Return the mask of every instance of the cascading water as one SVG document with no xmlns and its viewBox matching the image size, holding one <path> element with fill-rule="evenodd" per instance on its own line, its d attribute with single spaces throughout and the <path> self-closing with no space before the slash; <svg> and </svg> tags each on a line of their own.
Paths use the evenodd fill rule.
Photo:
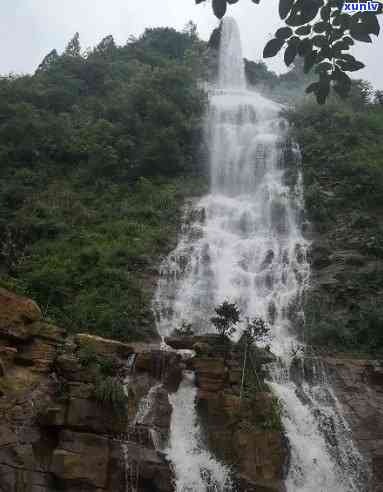
<svg viewBox="0 0 383 492">
<path fill-rule="evenodd" d="M 365 490 L 363 483 L 363 464 L 351 441 L 349 430 L 341 415 L 341 408 L 326 379 L 323 369 L 314 363 L 317 375 L 307 382 L 303 369 L 296 378 L 297 353 L 301 346 L 297 341 L 297 333 L 303 326 L 302 296 L 309 280 L 310 271 L 307 256 L 308 243 L 301 233 L 304 212 L 299 150 L 289 142 L 286 123 L 279 115 L 281 107 L 253 92 L 247 91 L 238 28 L 234 20 L 227 17 L 222 23 L 219 76 L 218 86 L 211 90 L 207 137 L 210 148 L 211 191 L 196 204 L 193 211 L 187 211 L 182 235 L 177 247 L 164 262 L 154 304 L 159 334 L 166 336 L 185 325 L 191 325 L 196 334 L 213 331 L 209 321 L 215 307 L 225 300 L 238 303 L 243 318 L 261 316 L 269 322 L 272 330 L 271 349 L 280 358 L 270 369 L 270 385 L 283 405 L 283 422 L 291 449 L 290 465 L 286 485 L 288 492 L 344 492 Z M 209 491 L 197 453 L 204 454 L 195 437 L 196 413 L 194 407 L 195 389 L 189 376 L 172 399 L 173 411 L 169 457 L 173 462 L 177 479 L 177 491 Z M 227 471 L 210 456 L 208 471 L 215 476 L 215 490 L 225 490 Z"/>
</svg>

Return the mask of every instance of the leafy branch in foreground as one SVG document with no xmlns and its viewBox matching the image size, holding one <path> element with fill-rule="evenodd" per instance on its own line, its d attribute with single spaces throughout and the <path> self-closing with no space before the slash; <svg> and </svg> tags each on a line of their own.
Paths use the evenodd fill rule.
<svg viewBox="0 0 383 492">
<path fill-rule="evenodd" d="M 353 72 L 362 69 L 365 65 L 349 53 L 350 47 L 357 41 L 372 43 L 371 35 L 378 36 L 380 31 L 377 15 L 382 14 L 383 4 L 376 2 L 368 2 L 376 7 L 375 11 L 367 10 L 367 2 L 359 2 L 366 8 L 360 7 L 358 11 L 343 11 L 345 0 L 279 0 L 279 15 L 286 25 L 277 30 L 273 39 L 269 40 L 264 49 L 263 58 L 273 57 L 284 47 L 284 60 L 286 65 L 290 66 L 298 55 L 304 57 L 304 70 L 307 74 L 313 67 L 318 75 L 318 81 L 311 84 L 306 88 L 306 93 L 314 93 L 319 104 L 324 104 L 330 92 L 331 87 L 342 97 L 347 97 L 351 87 L 351 80 L 347 72 Z M 226 13 L 228 5 L 238 3 L 238 0 L 212 0 L 212 7 L 215 15 L 221 20 Z M 258 5 L 261 0 L 251 0 Z M 206 0 L 194 0 L 198 4 Z"/>
</svg>

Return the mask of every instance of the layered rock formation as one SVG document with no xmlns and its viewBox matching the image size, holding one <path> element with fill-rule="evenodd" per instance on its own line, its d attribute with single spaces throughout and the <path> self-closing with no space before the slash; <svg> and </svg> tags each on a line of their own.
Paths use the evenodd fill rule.
<svg viewBox="0 0 383 492">
<path fill-rule="evenodd" d="M 332 357 L 325 357 L 326 368 L 336 393 L 342 405 L 344 415 L 352 430 L 354 440 L 359 450 L 363 454 L 370 469 L 371 477 L 370 492 L 383 492 L 383 361 L 362 358 L 348 354 L 338 354 Z"/>
<path fill-rule="evenodd" d="M 246 384 L 241 393 L 243 346 L 237 345 L 223 344 L 218 334 L 195 337 L 173 338 L 166 339 L 168 344 L 179 349 L 194 349 L 197 355 L 190 360 L 190 368 L 195 371 L 198 389 L 197 398 L 197 405 L 204 431 L 207 447 L 221 460 L 232 467 L 237 483 L 237 490 L 269 492 L 285 490 L 283 483 L 288 463 L 288 448 L 281 425 L 278 403 L 264 382 L 263 364 L 275 359 L 270 352 L 257 349 L 248 360 L 248 369 L 245 380 Z"/>
<path fill-rule="evenodd" d="M 161 381 L 164 389 L 157 399 L 151 425 L 165 432 L 169 429 L 170 407 L 167 398 L 168 389 L 176 387 L 181 374 L 180 356 L 172 352 L 162 352 L 158 348 L 142 345 L 131 346 L 118 342 L 87 335 L 68 336 L 64 330 L 44 322 L 38 306 L 31 300 L 18 297 L 0 289 L 0 490 L 4 492 L 29 491 L 33 492 L 101 490 L 115 492 L 128 490 L 128 485 L 138 485 L 137 490 L 172 491 L 171 471 L 163 453 L 156 450 L 149 427 L 132 423 L 140 402 L 152 386 Z M 114 390 L 121 399 L 121 383 L 125 377 L 125 387 L 130 386 L 127 401 L 121 402 L 111 395 Z M 132 355 L 135 359 L 135 370 L 130 375 Z M 102 386 L 107 380 L 111 387 Z"/>
<path fill-rule="evenodd" d="M 169 492 L 175 489 L 172 468 L 167 460 L 165 452 L 169 434 L 171 411 L 168 394 L 177 390 L 186 364 L 175 350 L 162 351 L 157 344 L 127 344 L 85 334 L 69 335 L 66 331 L 44 321 L 39 307 L 30 300 L 0 289 L 0 491 L 5 492 L 108 491 Z M 232 346 L 220 346 L 217 336 L 173 339 L 170 343 L 177 348 L 193 348 L 198 354 L 187 363 L 196 373 L 198 387 L 198 405 L 207 438 L 207 444 L 218 457 L 233 469 L 234 478 L 240 491 L 268 491 L 283 490 L 281 482 L 286 455 L 281 429 L 269 418 L 272 413 L 272 398 L 263 385 L 252 401 L 244 395 L 240 402 L 240 353 Z M 257 365 L 261 380 L 261 356 Z"/>
</svg>

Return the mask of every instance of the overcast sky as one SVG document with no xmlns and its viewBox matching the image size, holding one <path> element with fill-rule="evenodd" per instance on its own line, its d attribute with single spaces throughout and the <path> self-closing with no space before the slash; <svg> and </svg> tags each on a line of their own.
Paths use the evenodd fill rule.
<svg viewBox="0 0 383 492">
<path fill-rule="evenodd" d="M 0 74 L 33 72 L 44 56 L 55 47 L 60 53 L 76 31 L 80 33 L 82 48 L 93 46 L 108 34 L 112 34 L 118 44 L 124 44 L 130 35 L 140 35 L 146 27 L 163 26 L 173 26 L 180 29 L 190 20 L 194 21 L 202 38 L 207 39 L 213 29 L 218 23 L 211 11 L 210 1 L 196 6 L 193 0 L 0 0 L 1 23 L 0 28 L 1 49 L 0 60 Z M 278 0 L 265 0 L 258 6 L 248 0 L 240 0 L 239 4 L 230 6 L 230 13 L 239 21 L 244 49 L 244 56 L 250 59 L 259 60 L 266 40 L 270 38 L 277 27 L 281 24 L 277 12 Z M 372 82 L 376 88 L 383 88 L 383 35 L 371 44 L 359 43 L 354 54 L 368 66 L 357 74 L 362 77 Z M 278 72 L 286 70 L 280 58 L 267 61 L 270 67 Z"/>
</svg>

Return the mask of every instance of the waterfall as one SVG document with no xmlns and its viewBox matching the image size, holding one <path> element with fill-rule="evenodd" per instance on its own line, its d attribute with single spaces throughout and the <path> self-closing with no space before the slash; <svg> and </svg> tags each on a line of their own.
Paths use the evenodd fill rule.
<svg viewBox="0 0 383 492">
<path fill-rule="evenodd" d="M 183 380 L 176 394 L 169 397 L 173 409 L 170 432 L 170 443 L 168 457 L 174 467 L 176 482 L 176 492 L 228 492 L 232 490 L 229 471 L 212 456 L 203 446 L 201 436 L 201 430 L 199 426 L 195 406 L 195 402 L 197 390 L 194 384 L 194 374 L 189 371 L 185 371 Z"/>
<path fill-rule="evenodd" d="M 207 135 L 210 151 L 210 193 L 185 211 L 185 221 L 177 247 L 162 264 L 161 275 L 153 306 L 160 335 L 166 336 L 184 325 L 190 325 L 195 333 L 212 332 L 209 320 L 216 306 L 226 300 L 237 303 L 243 318 L 263 317 L 271 326 L 270 347 L 279 360 L 269 370 L 270 386 L 282 404 L 283 412 L 282 419 L 291 450 L 291 458 L 286 484 L 287 492 L 359 492 L 364 490 L 363 463 L 352 443 L 350 431 L 342 416 L 342 409 L 327 380 L 323 367 L 316 366 L 317 377 L 309 380 L 303 368 L 299 378 L 293 369 L 297 362 L 305 360 L 305 347 L 297 341 L 304 324 L 302 297 L 311 277 L 307 254 L 309 243 L 303 236 L 304 206 L 300 151 L 289 139 L 287 123 L 280 116 L 280 106 L 246 89 L 239 31 L 234 19 L 226 18 L 222 24 L 218 86 L 210 91 Z M 196 419 L 194 406 L 195 390 L 190 376 L 172 399 L 173 411 L 169 457 L 174 463 L 178 491 L 203 491 L 208 489 L 198 481 L 198 468 L 204 451 L 195 445 Z M 227 471 L 209 457 L 210 470 L 222 475 L 220 485 L 216 490 L 222 491 Z"/>
</svg>

